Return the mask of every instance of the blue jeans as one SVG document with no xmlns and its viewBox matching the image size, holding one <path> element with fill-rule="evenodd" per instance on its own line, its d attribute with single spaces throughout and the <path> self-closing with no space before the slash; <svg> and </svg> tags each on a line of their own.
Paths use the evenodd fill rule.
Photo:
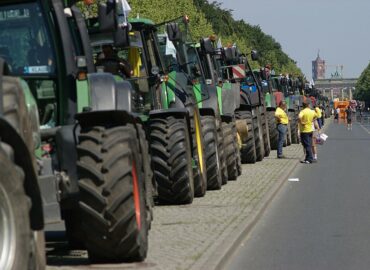
<svg viewBox="0 0 370 270">
<path fill-rule="evenodd" d="M 318 118 L 317 120 L 319 128 L 321 129 L 323 124 L 322 122 L 322 118 Z"/>
<path fill-rule="evenodd" d="M 287 131 L 287 125 L 279 124 L 277 126 L 278 134 L 279 132 L 278 139 L 277 155 L 278 157 L 282 156 L 283 146 L 285 139 Z"/>
<path fill-rule="evenodd" d="M 312 132 L 308 133 L 301 133 L 301 141 L 306 153 L 306 155 L 305 160 L 311 162 L 312 162 L 313 158 L 312 149 Z"/>
</svg>

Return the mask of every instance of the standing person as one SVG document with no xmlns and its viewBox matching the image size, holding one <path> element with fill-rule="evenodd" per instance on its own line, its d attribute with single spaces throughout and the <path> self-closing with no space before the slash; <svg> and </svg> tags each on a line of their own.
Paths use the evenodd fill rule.
<svg viewBox="0 0 370 270">
<path fill-rule="evenodd" d="M 312 125 L 313 129 L 312 143 L 312 147 L 313 161 L 317 161 L 317 149 L 316 140 L 320 133 L 320 130 L 317 119 L 315 120 L 314 120 Z"/>
<path fill-rule="evenodd" d="M 339 117 L 340 109 L 339 108 L 335 108 L 334 111 L 334 122 L 336 119 L 337 123 L 339 123 Z"/>
<path fill-rule="evenodd" d="M 346 110 L 345 109 L 347 124 L 347 128 L 348 130 L 352 130 L 352 113 L 353 113 L 352 109 L 348 106 Z"/>
<path fill-rule="evenodd" d="M 324 105 L 322 105 L 318 108 L 320 108 L 322 113 L 321 121 L 322 127 L 323 127 L 325 123 L 326 111 Z"/>
<path fill-rule="evenodd" d="M 316 113 L 312 110 L 309 107 L 308 103 L 304 102 L 303 103 L 303 108 L 301 112 L 299 114 L 299 121 L 300 127 L 301 141 L 303 146 L 305 150 L 305 158 L 301 163 L 309 164 L 313 162 L 312 146 L 313 122 L 314 121 L 316 117 Z"/>
<path fill-rule="evenodd" d="M 287 115 L 285 111 L 286 109 L 286 102 L 282 100 L 279 104 L 278 108 L 276 109 L 275 116 L 276 121 L 277 125 L 278 135 L 279 133 L 278 139 L 277 158 L 285 158 L 283 155 L 282 150 L 283 152 L 283 146 L 285 139 L 287 131 L 287 126 L 289 122 L 288 116 Z"/>
</svg>

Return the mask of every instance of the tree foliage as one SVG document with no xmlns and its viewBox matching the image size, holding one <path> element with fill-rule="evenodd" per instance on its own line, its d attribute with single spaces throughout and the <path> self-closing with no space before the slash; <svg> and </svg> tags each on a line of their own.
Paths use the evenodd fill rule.
<svg viewBox="0 0 370 270">
<path fill-rule="evenodd" d="M 132 10 L 130 16 L 150 19 L 157 23 L 170 20 L 184 15 L 188 15 L 190 19 L 190 28 L 194 41 L 202 37 L 214 34 L 220 37 L 224 46 L 235 43 L 243 53 L 247 53 L 254 49 L 259 52 L 260 58 L 258 62 L 251 63 L 253 67 L 257 67 L 262 66 L 268 63 L 272 65 L 276 73 L 288 73 L 297 76 L 302 76 L 302 72 L 288 55 L 282 51 L 281 45 L 271 36 L 264 33 L 259 26 L 253 26 L 242 20 L 235 20 L 232 15 L 232 10 L 222 8 L 220 3 L 215 1 L 211 2 L 204 0 L 128 0 Z M 96 5 L 83 8 L 85 15 L 92 16 L 96 13 Z M 96 2 L 101 2 L 105 0 L 99 0 Z"/>
<path fill-rule="evenodd" d="M 296 64 L 287 54 L 283 52 L 280 44 L 271 36 L 264 33 L 259 26 L 253 26 L 242 20 L 235 20 L 232 15 L 232 10 L 222 8 L 220 3 L 214 1 L 210 3 L 208 0 L 194 0 L 194 4 L 204 13 L 206 18 L 211 24 L 216 34 L 220 36 L 225 40 L 234 39 L 237 43 L 238 47 L 244 52 L 249 52 L 252 48 L 257 50 L 260 55 L 260 59 L 257 65 L 263 66 L 267 63 L 271 64 L 277 73 L 288 73 L 297 76 L 302 76 L 302 71 L 298 68 Z"/>
<path fill-rule="evenodd" d="M 199 39 L 205 33 L 213 33 L 212 27 L 205 18 L 204 14 L 198 11 L 192 0 L 131 0 L 130 4 L 132 8 L 131 16 L 135 17 L 137 16 L 150 19 L 157 23 L 170 20 L 184 15 L 188 15 L 190 19 L 190 27 L 192 35 L 195 40 Z"/>
<path fill-rule="evenodd" d="M 361 74 L 356 84 L 355 89 L 356 87 L 355 95 L 355 99 L 361 100 L 365 101 L 370 102 L 370 63 L 364 70 Z"/>
</svg>

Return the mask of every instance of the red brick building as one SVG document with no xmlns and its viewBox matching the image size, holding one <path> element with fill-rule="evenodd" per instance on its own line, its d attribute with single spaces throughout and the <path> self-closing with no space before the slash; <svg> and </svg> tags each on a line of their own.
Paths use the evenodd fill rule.
<svg viewBox="0 0 370 270">
<path fill-rule="evenodd" d="M 316 59 L 317 60 L 312 61 L 312 76 L 313 80 L 321 79 L 325 79 L 325 60 L 322 60 L 319 55 L 319 52 Z"/>
</svg>

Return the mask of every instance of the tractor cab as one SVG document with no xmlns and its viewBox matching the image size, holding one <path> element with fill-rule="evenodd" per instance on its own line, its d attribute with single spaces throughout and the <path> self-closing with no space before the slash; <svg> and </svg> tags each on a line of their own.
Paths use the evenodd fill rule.
<svg viewBox="0 0 370 270">
<path fill-rule="evenodd" d="M 129 19 L 131 29 L 128 33 L 128 38 L 126 44 L 115 45 L 113 39 L 108 35 L 95 34 L 91 31 L 90 37 L 94 52 L 94 62 L 98 72 L 106 72 L 114 74 L 117 80 L 125 80 L 130 83 L 133 89 L 134 103 L 133 107 L 136 113 L 144 114 L 148 115 L 150 110 L 162 108 L 160 92 L 161 77 L 164 73 L 163 61 L 158 50 L 158 43 L 156 35 L 156 28 L 152 21 L 145 19 Z M 107 57 L 107 49 L 109 53 L 112 57 Z"/>
</svg>

